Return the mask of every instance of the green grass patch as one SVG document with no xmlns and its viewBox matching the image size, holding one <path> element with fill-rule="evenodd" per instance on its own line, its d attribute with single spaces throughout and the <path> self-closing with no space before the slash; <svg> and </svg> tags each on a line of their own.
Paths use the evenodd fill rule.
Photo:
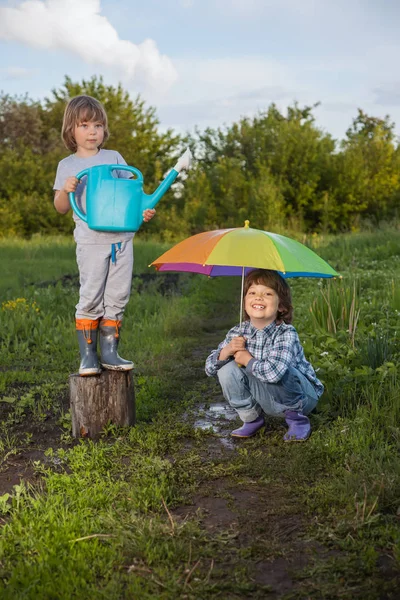
<svg viewBox="0 0 400 600">
<path fill-rule="evenodd" d="M 212 384 L 204 377 L 205 337 L 219 321 L 227 329 L 238 320 L 240 278 L 212 279 L 186 274 L 167 284 L 164 276 L 149 278 L 148 264 L 166 249 L 165 245 L 135 240 L 135 279 L 122 331 L 121 352 L 137 364 L 136 387 L 138 426 L 125 430 L 109 425 L 99 443 L 71 441 L 70 420 L 66 403 L 68 374 L 76 370 L 79 359 L 72 318 L 78 294 L 73 243 L 64 240 L 0 241 L 9 263 L 3 280 L 0 332 L 0 474 L 20 451 L 31 443 L 28 425 L 55 421 L 60 430 L 59 442 L 51 446 L 42 460 L 34 461 L 35 484 L 22 483 L 0 498 L 0 512 L 3 523 L 0 535 L 0 598 L 212 598 L 269 597 L 261 584 L 256 585 L 249 569 L 250 561 L 278 559 L 288 551 L 278 537 L 268 537 L 267 521 L 249 524 L 244 534 L 248 544 L 240 548 L 232 530 L 213 535 L 196 516 L 180 520 L 171 517 L 172 508 L 189 501 L 199 488 L 227 479 L 240 490 L 256 484 L 268 500 L 270 490 L 280 490 L 287 502 L 274 508 L 284 519 L 296 514 L 303 519 L 304 536 L 327 551 L 293 576 L 298 589 L 286 598 L 366 598 L 395 597 L 394 575 L 399 573 L 400 545 L 400 471 L 398 457 L 400 446 L 400 362 L 399 321 L 400 239 L 397 231 L 332 238 L 314 237 L 308 242 L 341 273 L 344 279 L 333 282 L 292 280 L 296 326 L 306 353 L 327 388 L 312 418 L 313 433 L 306 445 L 284 444 L 282 423 L 271 420 L 268 435 L 248 440 L 229 458 L 204 454 L 212 433 L 194 429 L 188 416 L 195 403 L 207 403 Z M 386 576 L 382 576 L 382 557 L 391 562 Z M 225 490 L 220 495 L 233 499 Z"/>
</svg>

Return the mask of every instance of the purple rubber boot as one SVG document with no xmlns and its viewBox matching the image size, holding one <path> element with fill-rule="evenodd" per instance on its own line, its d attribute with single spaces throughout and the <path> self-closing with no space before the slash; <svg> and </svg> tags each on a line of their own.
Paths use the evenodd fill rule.
<svg viewBox="0 0 400 600">
<path fill-rule="evenodd" d="M 310 435 L 311 431 L 310 421 L 309 421 L 308 417 L 295 411 L 285 411 L 285 418 L 287 425 L 288 423 L 289 428 L 287 432 L 284 436 L 284 441 L 306 441 Z"/>
<path fill-rule="evenodd" d="M 257 419 L 251 422 L 245 423 L 239 428 L 231 432 L 231 436 L 236 437 L 244 438 L 248 438 L 254 436 L 264 425 L 264 417 L 260 415 Z"/>
</svg>

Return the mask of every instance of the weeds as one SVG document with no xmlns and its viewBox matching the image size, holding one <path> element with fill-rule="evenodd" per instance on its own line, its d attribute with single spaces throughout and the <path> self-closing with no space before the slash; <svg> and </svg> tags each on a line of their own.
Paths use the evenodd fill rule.
<svg viewBox="0 0 400 600">
<path fill-rule="evenodd" d="M 388 332 L 383 332 L 382 334 L 378 334 L 374 336 L 368 336 L 359 347 L 360 356 L 363 364 L 367 365 L 373 369 L 375 369 L 392 360 L 396 352 L 396 347 L 392 342 Z"/>
<path fill-rule="evenodd" d="M 400 313 L 400 287 L 396 281 L 392 280 L 391 285 L 391 301 L 390 303 L 392 308 Z"/>
<path fill-rule="evenodd" d="M 282 425 L 274 421 L 266 434 L 244 442 L 229 458 L 207 454 L 212 434 L 194 429 L 183 417 L 194 403 L 205 400 L 212 384 L 200 385 L 206 349 L 199 342 L 206 328 L 212 332 L 217 314 L 227 327 L 236 322 L 240 282 L 187 276 L 167 292 L 143 277 L 133 292 L 122 331 L 121 351 L 133 356 L 138 366 L 135 376 L 138 424 L 125 430 L 108 424 L 99 443 L 70 439 L 70 417 L 65 405 L 67 375 L 77 367 L 77 351 L 72 319 L 78 288 L 66 275 L 75 273 L 73 244 L 60 240 L 0 244 L 8 259 L 6 276 L 1 280 L 0 361 L 0 470 L 4 471 L 22 449 L 33 444 L 29 426 L 41 427 L 51 418 L 59 429 L 59 444 L 51 445 L 42 458 L 33 460 L 33 484 L 24 481 L 0 496 L 0 597 L 28 598 L 158 598 L 267 597 L 269 591 L 256 583 L 249 569 L 252 559 L 272 561 L 298 551 L 298 539 L 292 549 L 268 528 L 277 513 L 283 521 L 302 520 L 303 537 L 330 550 L 297 575 L 299 597 L 369 599 L 389 596 L 396 584 L 380 576 L 379 561 L 383 553 L 390 558 L 393 571 L 399 567 L 400 428 L 398 319 L 400 298 L 397 283 L 400 270 L 398 232 L 312 239 L 309 245 L 318 244 L 318 252 L 343 274 L 343 280 L 325 283 L 317 293 L 315 281 L 296 281 L 292 283 L 297 327 L 306 354 L 327 388 L 312 418 L 313 433 L 306 445 L 282 444 Z M 204 526 L 205 513 L 178 519 L 173 508 L 192 499 L 205 484 L 218 498 L 228 498 L 230 510 L 246 514 L 239 527 L 212 532 Z M 136 246 L 136 268 L 139 273 L 166 248 L 147 242 Z M 265 502 L 253 521 L 251 490 L 263 490 Z M 215 487 L 222 481 L 231 481 L 237 494 Z M 282 501 L 274 505 L 274 493 Z"/>
<path fill-rule="evenodd" d="M 359 293 L 356 281 L 351 285 L 345 284 L 342 280 L 329 281 L 324 289 L 320 289 L 320 295 L 313 302 L 310 309 L 315 325 L 321 329 L 333 334 L 336 334 L 340 329 L 348 332 L 353 348 L 355 344 L 355 338 L 358 321 L 360 316 L 359 301 L 358 297 Z"/>
</svg>

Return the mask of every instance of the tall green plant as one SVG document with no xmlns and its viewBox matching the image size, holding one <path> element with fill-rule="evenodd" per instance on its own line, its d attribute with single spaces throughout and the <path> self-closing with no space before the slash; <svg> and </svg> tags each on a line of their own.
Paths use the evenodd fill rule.
<svg viewBox="0 0 400 600">
<path fill-rule="evenodd" d="M 400 311 L 400 287 L 397 281 L 393 280 L 392 279 L 391 288 L 391 297 L 390 299 L 392 308 L 395 310 Z"/>
<path fill-rule="evenodd" d="M 359 303 L 359 294 L 357 282 L 355 281 L 351 284 L 344 283 L 343 280 L 333 280 L 328 282 L 325 288 L 320 290 L 320 294 L 312 303 L 310 310 L 314 323 L 319 329 L 335 334 L 340 330 L 348 331 L 353 348 L 354 347 L 356 330 L 360 314 Z"/>
</svg>

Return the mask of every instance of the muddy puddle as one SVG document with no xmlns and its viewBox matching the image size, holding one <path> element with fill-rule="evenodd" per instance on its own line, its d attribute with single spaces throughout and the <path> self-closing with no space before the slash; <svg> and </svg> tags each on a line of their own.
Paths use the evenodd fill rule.
<svg viewBox="0 0 400 600">
<path fill-rule="evenodd" d="M 229 449 L 234 449 L 235 447 L 233 441 L 230 437 L 230 433 L 233 428 L 231 422 L 237 418 L 237 413 L 227 404 L 218 402 L 207 405 L 200 405 L 195 412 L 195 420 L 193 424 L 194 428 L 212 431 L 223 446 Z"/>
</svg>

